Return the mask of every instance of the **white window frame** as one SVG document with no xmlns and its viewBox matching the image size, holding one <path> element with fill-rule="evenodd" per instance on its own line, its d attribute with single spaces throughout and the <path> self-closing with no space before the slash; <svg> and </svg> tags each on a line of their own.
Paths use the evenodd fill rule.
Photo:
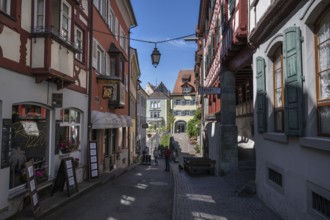
<svg viewBox="0 0 330 220">
<path fill-rule="evenodd" d="M 119 42 L 120 40 L 120 45 L 125 52 L 127 53 L 127 38 L 123 29 L 122 28 L 121 26 L 120 29 L 120 37 Z"/>
<path fill-rule="evenodd" d="M 66 40 L 66 41 L 70 41 L 71 29 L 71 13 L 72 9 L 70 4 L 66 1 L 62 1 L 61 8 L 61 17 L 60 21 L 61 33 L 60 32 L 61 38 L 62 38 Z M 64 4 L 67 8 L 68 6 L 68 12 L 67 19 L 68 25 L 67 23 L 68 28 L 67 30 L 63 28 L 64 23 L 64 19 L 63 19 L 65 15 L 64 12 Z M 67 35 L 68 36 L 64 36 L 65 31 Z"/>
<path fill-rule="evenodd" d="M 0 0 L 0 11 L 1 11 L 9 15 L 10 15 L 11 11 L 10 8 L 11 10 L 11 0 Z"/>
<path fill-rule="evenodd" d="M 75 45 L 76 45 L 78 49 L 79 47 L 80 52 L 75 53 L 75 58 L 80 61 L 82 62 L 83 54 L 83 42 L 84 38 L 83 31 L 79 28 L 76 26 L 75 27 Z"/>
<path fill-rule="evenodd" d="M 97 63 L 97 72 L 100 74 L 105 75 L 106 73 L 106 55 L 103 49 L 98 45 L 96 51 L 97 49 L 96 53 Z"/>
<path fill-rule="evenodd" d="M 39 28 L 44 28 L 45 26 L 45 0 L 35 0 L 34 3 L 34 24 L 35 30 L 39 31 Z M 41 3 L 42 1 L 43 7 L 42 12 L 40 12 L 38 11 L 39 7 L 39 3 Z M 38 17 L 39 17 L 42 16 L 42 24 L 39 24 L 39 20 Z"/>
</svg>

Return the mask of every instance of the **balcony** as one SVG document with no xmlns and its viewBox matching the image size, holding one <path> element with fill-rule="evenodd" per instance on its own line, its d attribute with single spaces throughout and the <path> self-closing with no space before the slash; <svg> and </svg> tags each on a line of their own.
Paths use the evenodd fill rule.
<svg viewBox="0 0 330 220">
<path fill-rule="evenodd" d="M 32 39 L 34 39 L 35 42 L 36 40 L 36 38 L 45 37 L 46 37 L 50 36 L 51 38 L 59 43 L 69 50 L 75 53 L 80 53 L 81 51 L 81 50 L 78 45 L 78 43 L 72 42 L 71 42 L 69 38 L 64 35 L 63 33 L 58 33 L 60 32 L 56 31 L 54 27 L 47 28 L 45 27 L 32 27 L 31 31 Z"/>
<path fill-rule="evenodd" d="M 32 47 L 31 48 L 32 65 L 32 69 L 31 73 L 36 77 L 36 83 L 40 83 L 44 81 L 50 81 L 56 84 L 58 89 L 63 88 L 75 83 L 74 76 L 74 54 L 82 51 L 78 47 L 78 45 L 70 41 L 70 40 L 54 30 L 54 27 L 47 28 L 43 27 L 33 27 L 31 30 Z"/>
<path fill-rule="evenodd" d="M 235 8 L 233 8 L 233 12 L 227 24 L 222 24 L 224 28 L 223 36 L 222 41 L 221 55 L 221 59 L 226 61 L 237 55 L 247 43 L 248 25 L 248 6 L 246 0 L 238 0 Z"/>
</svg>

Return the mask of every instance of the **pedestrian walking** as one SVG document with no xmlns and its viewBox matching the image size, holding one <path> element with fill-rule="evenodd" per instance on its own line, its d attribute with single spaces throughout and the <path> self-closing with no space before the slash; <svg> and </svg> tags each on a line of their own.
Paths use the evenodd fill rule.
<svg viewBox="0 0 330 220">
<path fill-rule="evenodd" d="M 154 160 L 156 167 L 158 164 L 159 151 L 157 147 L 154 149 L 153 156 L 154 154 Z"/>
<path fill-rule="evenodd" d="M 164 152 L 165 160 L 165 171 L 170 171 L 170 158 L 172 153 L 170 148 L 168 148 L 170 147 L 166 148 Z"/>
</svg>

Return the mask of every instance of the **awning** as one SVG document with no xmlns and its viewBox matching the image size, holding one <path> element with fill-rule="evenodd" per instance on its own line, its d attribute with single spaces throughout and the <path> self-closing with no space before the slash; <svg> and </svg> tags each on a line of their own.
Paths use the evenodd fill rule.
<svg viewBox="0 0 330 220">
<path fill-rule="evenodd" d="M 129 116 L 123 115 L 117 115 L 121 118 L 122 126 L 123 127 L 130 127 L 131 125 L 131 118 Z"/>
<path fill-rule="evenodd" d="M 99 129 L 116 128 L 123 127 L 122 124 L 121 119 L 118 115 L 108 112 L 91 111 L 91 117 L 92 129 Z"/>
</svg>

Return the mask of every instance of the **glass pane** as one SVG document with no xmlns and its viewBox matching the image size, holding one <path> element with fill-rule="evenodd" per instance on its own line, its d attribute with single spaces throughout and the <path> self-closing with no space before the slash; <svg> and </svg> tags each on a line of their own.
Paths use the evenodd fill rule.
<svg viewBox="0 0 330 220">
<path fill-rule="evenodd" d="M 329 99 L 330 97 L 330 71 L 327 71 L 320 74 L 319 83 L 320 84 L 319 87 L 320 99 Z"/>
<path fill-rule="evenodd" d="M 277 70 L 275 74 L 275 84 L 276 82 L 275 86 L 275 90 L 277 88 L 281 88 L 282 86 L 282 74 L 281 70 Z"/>
<path fill-rule="evenodd" d="M 80 123 L 80 116 L 79 112 L 72 110 L 70 110 L 70 122 L 73 123 Z"/>
<path fill-rule="evenodd" d="M 330 40 L 327 40 L 329 41 L 323 43 L 318 46 L 319 58 L 319 71 L 321 72 L 330 68 Z"/>
<path fill-rule="evenodd" d="M 283 103 L 282 102 L 282 89 L 280 88 L 281 89 L 277 89 L 276 92 L 275 97 L 276 95 L 275 106 L 276 107 L 282 107 Z"/>
<path fill-rule="evenodd" d="M 61 126 L 59 132 L 60 133 L 59 148 L 60 149 L 62 153 L 68 153 L 74 151 L 76 151 L 79 147 L 80 141 L 79 143 L 80 127 L 78 126 Z"/>
<path fill-rule="evenodd" d="M 283 112 L 281 111 L 279 112 L 275 112 L 275 131 L 283 131 L 283 122 L 282 124 L 283 120 Z"/>
<path fill-rule="evenodd" d="M 319 107 L 319 124 L 320 132 L 321 134 L 325 134 L 330 135 L 330 106 L 325 106 L 323 107 Z"/>
<path fill-rule="evenodd" d="M 38 106 L 30 105 L 17 105 L 12 107 L 12 119 L 11 146 L 9 150 L 10 179 L 9 188 L 13 188 L 25 183 L 24 173 L 25 169 L 24 163 L 30 160 L 34 160 L 34 166 L 37 183 L 43 182 L 48 179 L 48 162 L 46 159 L 46 150 L 48 147 L 47 143 L 48 143 L 47 139 L 48 135 L 46 115 L 47 115 L 47 110 Z"/>
</svg>

